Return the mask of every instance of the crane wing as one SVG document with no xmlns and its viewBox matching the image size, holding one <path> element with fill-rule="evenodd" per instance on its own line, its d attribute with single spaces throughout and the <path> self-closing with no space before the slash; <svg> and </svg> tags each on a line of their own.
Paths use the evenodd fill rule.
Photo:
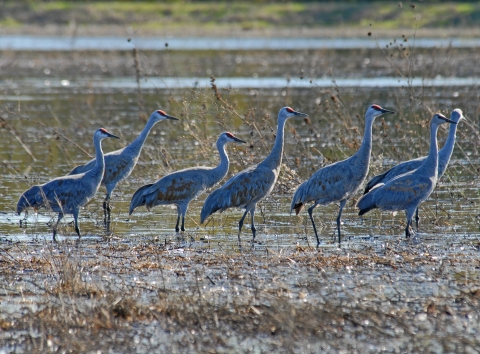
<svg viewBox="0 0 480 354">
<path fill-rule="evenodd" d="M 311 201 L 316 201 L 320 204 L 343 200 L 348 197 L 348 195 L 357 189 L 358 185 L 350 168 L 345 165 L 330 165 L 315 172 L 305 185 L 302 200 L 303 203 L 307 203 Z"/>
<path fill-rule="evenodd" d="M 105 170 L 104 175 L 102 180 L 102 184 L 107 184 L 113 182 L 118 182 L 124 179 L 129 176 L 136 162 L 136 161 L 122 155 L 112 154 L 108 155 L 105 155 Z"/>
<path fill-rule="evenodd" d="M 183 174 L 175 174 L 167 175 L 154 184 L 143 193 L 145 197 L 145 205 L 150 208 L 156 205 L 167 204 L 184 201 L 189 201 L 200 194 L 205 188 L 201 175 L 195 176 L 186 176 Z"/>
<path fill-rule="evenodd" d="M 228 207 L 243 207 L 256 203 L 270 193 L 273 188 L 276 181 L 276 175 L 271 169 L 260 169 L 248 169 L 243 171 L 234 177 L 221 187 L 222 192 L 221 197 L 224 203 L 222 209 L 226 209 Z"/>
<path fill-rule="evenodd" d="M 373 199 L 377 207 L 383 210 L 403 210 L 408 208 L 413 203 L 420 203 L 428 197 L 433 189 L 433 184 L 431 179 L 426 177 L 416 176 L 409 173 L 394 180 L 379 188 L 372 191 L 373 195 Z"/>
<path fill-rule="evenodd" d="M 427 157 L 421 157 L 416 159 L 403 162 L 395 166 L 381 174 L 376 176 L 369 180 L 367 184 L 365 189 L 364 194 L 368 193 L 374 186 L 380 183 L 384 183 L 385 184 L 399 176 L 409 172 L 415 170 L 422 165 L 426 158 Z"/>
</svg>

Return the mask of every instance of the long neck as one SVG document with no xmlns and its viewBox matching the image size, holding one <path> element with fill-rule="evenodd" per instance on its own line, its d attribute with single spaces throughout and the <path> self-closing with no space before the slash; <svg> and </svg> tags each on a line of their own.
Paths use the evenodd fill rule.
<svg viewBox="0 0 480 354">
<path fill-rule="evenodd" d="M 284 140 L 284 130 L 286 119 L 279 119 L 278 121 L 277 132 L 275 142 L 270 154 L 269 154 L 261 164 L 268 167 L 272 169 L 277 169 L 281 165 L 282 161 L 283 150 Z"/>
<path fill-rule="evenodd" d="M 438 155 L 437 136 L 437 132 L 440 125 L 432 124 L 430 128 L 430 144 L 429 153 L 425 161 L 417 170 L 417 172 L 425 176 L 433 176 L 437 179 L 438 173 Z"/>
<path fill-rule="evenodd" d="M 99 178 L 100 181 L 103 177 L 105 167 L 104 156 L 103 151 L 101 145 L 101 139 L 94 139 L 94 143 L 95 149 L 96 159 L 95 166 L 89 171 L 87 173 L 94 176 Z"/>
<path fill-rule="evenodd" d="M 128 146 L 125 148 L 127 149 L 138 155 L 139 155 L 147 137 L 148 137 L 149 133 L 155 124 L 157 122 L 153 121 L 155 120 L 149 119 L 143 130 L 137 138 Z"/>
<path fill-rule="evenodd" d="M 229 159 L 226 152 L 225 147 L 225 142 L 221 142 L 217 141 L 217 147 L 220 157 L 220 162 L 218 166 L 208 171 L 209 174 L 208 187 L 215 185 L 219 181 L 225 177 L 228 171 L 229 167 Z"/>
<path fill-rule="evenodd" d="M 439 151 L 438 156 L 438 177 L 441 177 L 445 171 L 447 167 L 454 148 L 456 137 L 457 124 L 450 124 L 449 134 L 443 148 Z"/>
<path fill-rule="evenodd" d="M 373 123 L 375 118 L 370 118 L 370 117 L 366 119 L 366 123 L 364 135 L 362 143 L 358 151 L 352 156 L 354 163 L 357 167 L 361 169 L 361 174 L 366 176 L 368 173 L 370 158 L 372 147 L 372 129 Z"/>
</svg>

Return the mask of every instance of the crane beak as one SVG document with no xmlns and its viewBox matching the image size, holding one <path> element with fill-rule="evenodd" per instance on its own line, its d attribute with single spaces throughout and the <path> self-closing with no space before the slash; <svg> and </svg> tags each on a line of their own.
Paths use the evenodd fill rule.
<svg viewBox="0 0 480 354">
<path fill-rule="evenodd" d="M 119 137 L 108 132 L 105 133 L 109 136 L 108 137 L 119 139 L 121 139 Z"/>
<path fill-rule="evenodd" d="M 233 137 L 234 141 L 236 142 L 243 143 L 247 143 L 247 142 L 243 140 L 236 137 Z"/>
<path fill-rule="evenodd" d="M 296 111 L 294 111 L 295 116 L 303 117 L 308 116 L 308 114 Z"/>
<path fill-rule="evenodd" d="M 386 114 L 385 113 L 389 114 L 393 114 L 396 112 L 384 109 L 382 109 L 382 114 Z"/>
<path fill-rule="evenodd" d="M 180 120 L 177 118 L 172 116 L 166 115 L 165 114 L 166 119 L 176 120 Z"/>
<path fill-rule="evenodd" d="M 438 117 L 441 119 L 449 123 L 453 124 L 457 124 L 458 123 L 450 119 L 442 117 Z"/>
</svg>

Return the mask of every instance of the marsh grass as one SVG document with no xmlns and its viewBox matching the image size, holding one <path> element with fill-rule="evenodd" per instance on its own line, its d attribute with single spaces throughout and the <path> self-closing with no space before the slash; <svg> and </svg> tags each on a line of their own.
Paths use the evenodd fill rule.
<svg viewBox="0 0 480 354">
<path fill-rule="evenodd" d="M 11 260 L 1 264 L 6 280 L 2 292 L 13 294 L 21 283 L 23 303 L 33 300 L 37 304 L 8 320 L 1 316 L 2 326 L 10 332 L 37 327 L 45 336 L 22 335 L 15 340 L 3 337 L 8 349 L 15 343 L 18 347 L 31 352 L 40 352 L 47 349 L 86 351 L 110 347 L 126 350 L 135 348 L 182 351 L 225 350 L 255 348 L 262 350 L 306 351 L 347 349 L 363 351 L 369 348 L 367 344 L 388 349 L 405 348 L 416 350 L 426 345 L 453 351 L 477 346 L 478 342 L 462 329 L 464 321 L 473 331 L 477 327 L 479 293 L 477 263 L 468 252 L 454 259 L 443 259 L 439 265 L 437 258 L 441 249 L 420 247 L 395 241 L 387 244 L 383 251 L 367 246 L 347 253 L 340 251 L 315 251 L 309 247 L 300 247 L 262 254 L 251 252 L 227 254 L 189 250 L 173 252 L 156 243 L 140 242 L 131 247 L 118 242 L 77 244 L 68 242 L 59 247 L 41 246 L 35 251 L 25 244 L 13 244 L 8 251 Z M 421 289 L 422 296 L 411 296 L 408 292 Z M 460 271 L 465 263 L 469 263 L 469 274 Z M 415 282 L 409 283 L 413 270 L 416 269 Z M 377 292 L 380 280 L 382 292 Z"/>
</svg>

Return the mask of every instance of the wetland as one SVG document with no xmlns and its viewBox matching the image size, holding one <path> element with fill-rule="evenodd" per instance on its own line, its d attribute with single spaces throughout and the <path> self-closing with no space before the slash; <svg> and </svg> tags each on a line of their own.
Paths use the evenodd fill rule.
<svg viewBox="0 0 480 354">
<path fill-rule="evenodd" d="M 364 47 L 264 49 L 239 48 L 221 49 L 131 49 L 45 50 L 3 49 L 0 61 L 0 278 L 0 351 L 5 352 L 265 352 L 476 352 L 480 344 L 480 178 L 480 127 L 479 55 L 478 46 L 417 46 L 401 37 Z M 308 214 L 290 215 L 289 205 L 294 189 L 317 169 L 352 155 L 362 142 L 365 109 L 374 102 L 397 113 L 375 121 L 369 178 L 402 161 L 428 154 L 428 122 L 437 110 L 448 116 L 454 108 L 461 108 L 468 119 L 459 124 L 455 148 L 448 168 L 434 192 L 420 208 L 420 230 L 413 239 L 404 239 L 405 216 L 374 211 L 360 218 L 354 205 L 360 194 L 348 202 L 342 217 L 344 240 L 339 248 L 334 234 L 338 205 L 318 206 L 314 213 L 322 243 L 317 247 Z M 252 245 L 248 217 L 242 234 L 243 248 L 237 246 L 237 225 L 243 211 L 233 209 L 213 216 L 199 226 L 199 215 L 206 193 L 190 204 L 184 235 L 175 235 L 176 209 L 160 205 L 147 212 L 143 207 L 127 215 L 133 191 L 173 171 L 197 165 L 214 166 L 219 162 L 214 143 L 219 133 L 228 130 L 248 144 L 227 146 L 231 164 L 227 178 L 266 157 L 273 145 L 278 110 L 285 105 L 309 114 L 308 119 L 287 121 L 283 164 L 277 186 L 257 209 L 257 240 Z M 151 112 L 161 108 L 181 121 L 162 121 L 152 129 L 135 170 L 112 194 L 112 220 L 108 230 L 104 229 L 102 205 L 104 186 L 79 215 L 83 238 L 78 242 L 69 216 L 61 223 L 57 245 L 51 242 L 51 227 L 57 216 L 45 210 L 17 216 L 14 207 L 23 190 L 65 174 L 94 155 L 92 139 L 94 130 L 103 126 L 122 140 L 103 142 L 105 153 L 123 147 L 138 136 Z M 439 145 L 443 146 L 448 129 L 439 129 Z"/>
</svg>

